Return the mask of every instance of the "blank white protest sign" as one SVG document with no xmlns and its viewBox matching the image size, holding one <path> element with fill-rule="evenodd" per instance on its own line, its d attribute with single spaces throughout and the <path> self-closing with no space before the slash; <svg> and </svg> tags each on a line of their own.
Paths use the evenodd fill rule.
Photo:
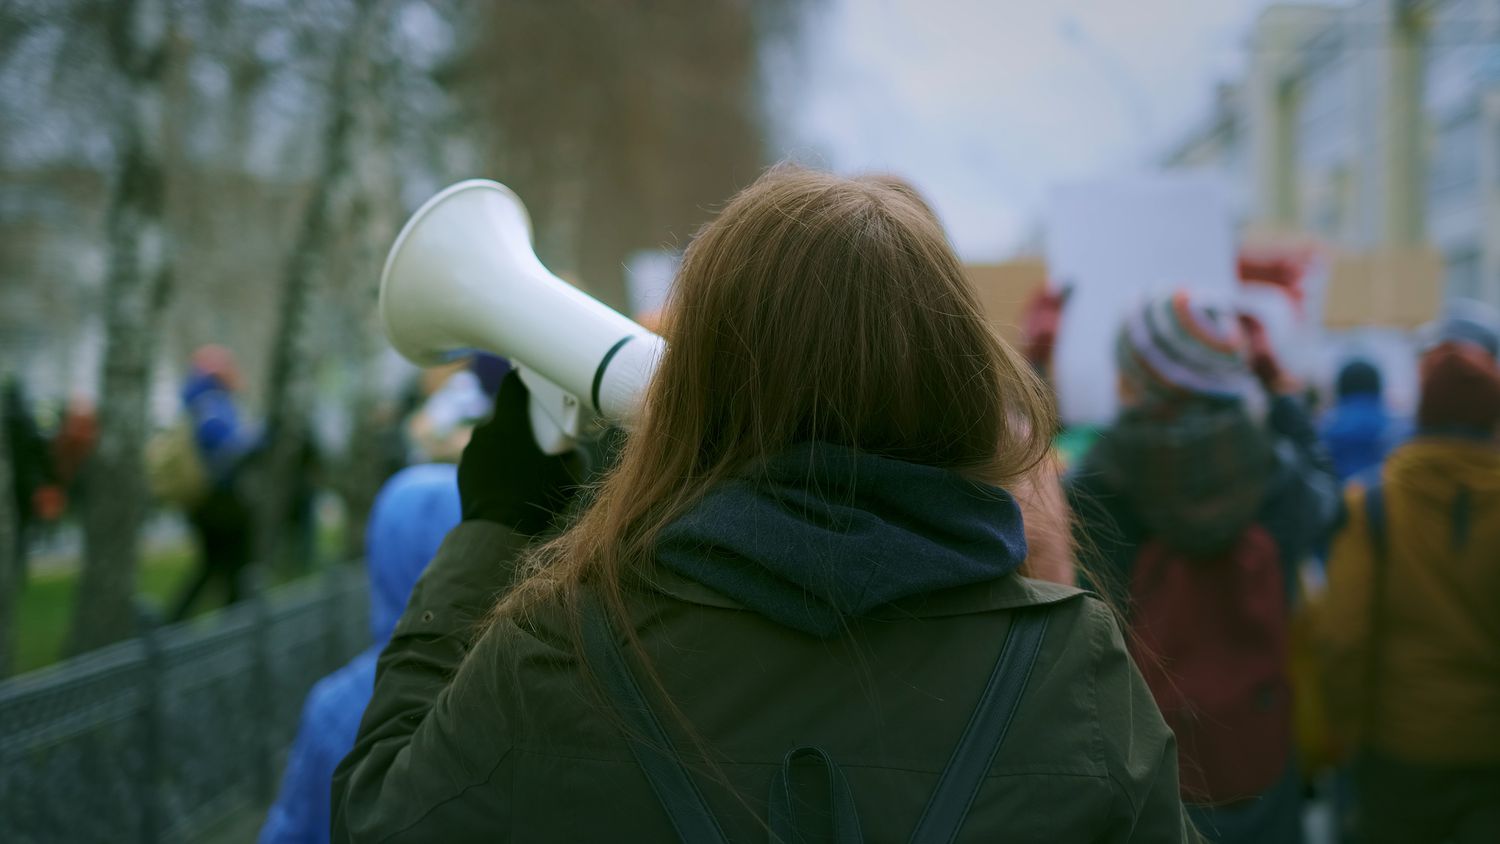
<svg viewBox="0 0 1500 844">
<path fill-rule="evenodd" d="M 1072 285 L 1074 291 L 1064 310 L 1054 360 L 1054 378 L 1063 420 L 1069 424 L 1108 424 L 1118 408 L 1114 345 L 1121 320 L 1129 307 L 1140 302 L 1147 293 L 1183 288 L 1214 292 L 1228 304 L 1237 290 L 1233 228 L 1223 186 L 1211 177 L 1188 174 L 1165 174 L 1158 176 L 1063 185 L 1052 191 L 1046 216 L 1046 252 L 1052 286 Z"/>
</svg>

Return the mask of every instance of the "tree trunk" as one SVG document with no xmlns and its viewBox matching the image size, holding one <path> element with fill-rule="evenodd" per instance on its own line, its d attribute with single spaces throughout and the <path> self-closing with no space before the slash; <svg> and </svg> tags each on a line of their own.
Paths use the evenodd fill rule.
<svg viewBox="0 0 1500 844">
<path fill-rule="evenodd" d="M 0 679 L 9 676 L 13 664 L 16 629 L 14 609 L 18 582 L 16 560 L 19 527 L 18 506 L 13 493 L 11 455 L 8 444 L 0 444 Z"/>
<path fill-rule="evenodd" d="M 327 247 L 340 206 L 356 191 L 351 140 L 361 102 L 372 94 L 369 83 L 370 54 L 385 4 L 380 0 L 358 0 L 354 20 L 335 57 L 330 117 L 322 137 L 322 163 L 307 205 L 297 239 L 284 270 L 270 366 L 266 406 L 268 445 L 260 463 L 253 561 L 274 566 L 283 547 L 304 451 L 308 447 L 314 353 L 306 320 L 317 278 L 324 273 Z"/>
<path fill-rule="evenodd" d="M 344 556 L 351 559 L 363 555 L 365 527 L 370 509 L 384 479 L 385 461 L 379 451 L 384 420 L 379 417 L 380 393 L 376 364 L 385 343 L 377 311 L 380 276 L 384 260 L 398 230 L 399 192 L 393 157 L 391 114 L 381 98 L 367 97 L 358 112 L 355 177 L 355 195 L 343 228 L 352 247 L 347 266 L 350 310 L 356 315 L 352 376 L 355 384 L 351 431 L 342 474 L 345 521 Z M 373 61 L 367 84 L 370 91 L 382 91 L 386 82 L 387 61 Z"/>
<path fill-rule="evenodd" d="M 163 0 L 120 0 L 111 5 L 110 56 L 126 84 L 128 102 L 117 144 L 120 165 L 107 225 L 111 259 L 105 294 L 105 359 L 100 394 L 99 437 L 86 482 L 101 494 L 87 496 L 83 516 L 84 560 L 67 647 L 68 653 L 79 653 L 132 635 L 135 629 L 134 596 L 139 555 L 138 534 L 147 507 L 142 454 L 146 431 L 150 365 L 160 315 L 169 292 L 168 232 L 164 223 L 164 189 L 162 147 L 163 80 L 169 37 L 168 3 Z"/>
</svg>

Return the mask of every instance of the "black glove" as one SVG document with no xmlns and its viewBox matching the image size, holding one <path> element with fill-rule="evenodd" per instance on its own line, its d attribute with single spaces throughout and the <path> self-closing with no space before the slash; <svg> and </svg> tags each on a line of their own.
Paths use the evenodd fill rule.
<svg viewBox="0 0 1500 844">
<path fill-rule="evenodd" d="M 578 458 L 574 455 L 548 456 L 538 448 L 528 415 L 529 393 L 514 369 L 503 379 L 496 396 L 492 418 L 477 426 L 463 451 L 457 475 L 463 519 L 495 522 L 525 535 L 540 535 L 567 506 L 577 487 Z"/>
</svg>

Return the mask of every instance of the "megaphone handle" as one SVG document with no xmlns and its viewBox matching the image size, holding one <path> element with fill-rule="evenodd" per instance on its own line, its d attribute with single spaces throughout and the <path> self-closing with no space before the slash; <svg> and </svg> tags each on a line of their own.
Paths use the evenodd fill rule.
<svg viewBox="0 0 1500 844">
<path fill-rule="evenodd" d="M 531 397 L 528 403 L 528 413 L 534 437 L 538 446 L 543 453 L 554 456 L 567 453 L 575 447 L 576 441 L 559 426 L 536 397 Z"/>
<path fill-rule="evenodd" d="M 576 446 L 578 429 L 578 401 L 555 384 L 527 367 L 517 365 L 517 371 L 530 392 L 529 407 L 529 416 L 537 444 L 544 453 L 555 456 L 571 451 Z"/>
</svg>

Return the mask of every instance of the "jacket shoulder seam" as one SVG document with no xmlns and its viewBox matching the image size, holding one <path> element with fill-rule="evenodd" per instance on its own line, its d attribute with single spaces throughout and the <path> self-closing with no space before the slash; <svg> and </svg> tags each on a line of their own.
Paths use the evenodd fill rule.
<svg viewBox="0 0 1500 844">
<path fill-rule="evenodd" d="M 1091 718 L 1092 738 L 1091 755 L 1105 770 L 1109 770 L 1109 763 L 1100 721 L 1099 667 L 1104 657 L 1106 632 L 1103 626 L 1096 618 L 1101 612 L 1107 614 L 1109 608 L 1096 597 L 1088 595 L 1083 603 L 1085 623 L 1089 625 L 1090 647 L 1090 657 L 1089 710 Z"/>
<path fill-rule="evenodd" d="M 1098 599 L 1091 596 L 1086 605 L 1086 615 L 1091 641 L 1090 682 L 1089 686 L 1090 698 L 1091 724 L 1093 736 L 1091 753 L 1105 772 L 1105 776 L 1130 808 L 1129 817 L 1135 817 L 1136 811 L 1135 801 L 1121 782 L 1109 756 L 1100 721 L 1100 684 L 1099 673 L 1108 645 L 1108 624 L 1116 623 L 1108 606 Z"/>
</svg>

